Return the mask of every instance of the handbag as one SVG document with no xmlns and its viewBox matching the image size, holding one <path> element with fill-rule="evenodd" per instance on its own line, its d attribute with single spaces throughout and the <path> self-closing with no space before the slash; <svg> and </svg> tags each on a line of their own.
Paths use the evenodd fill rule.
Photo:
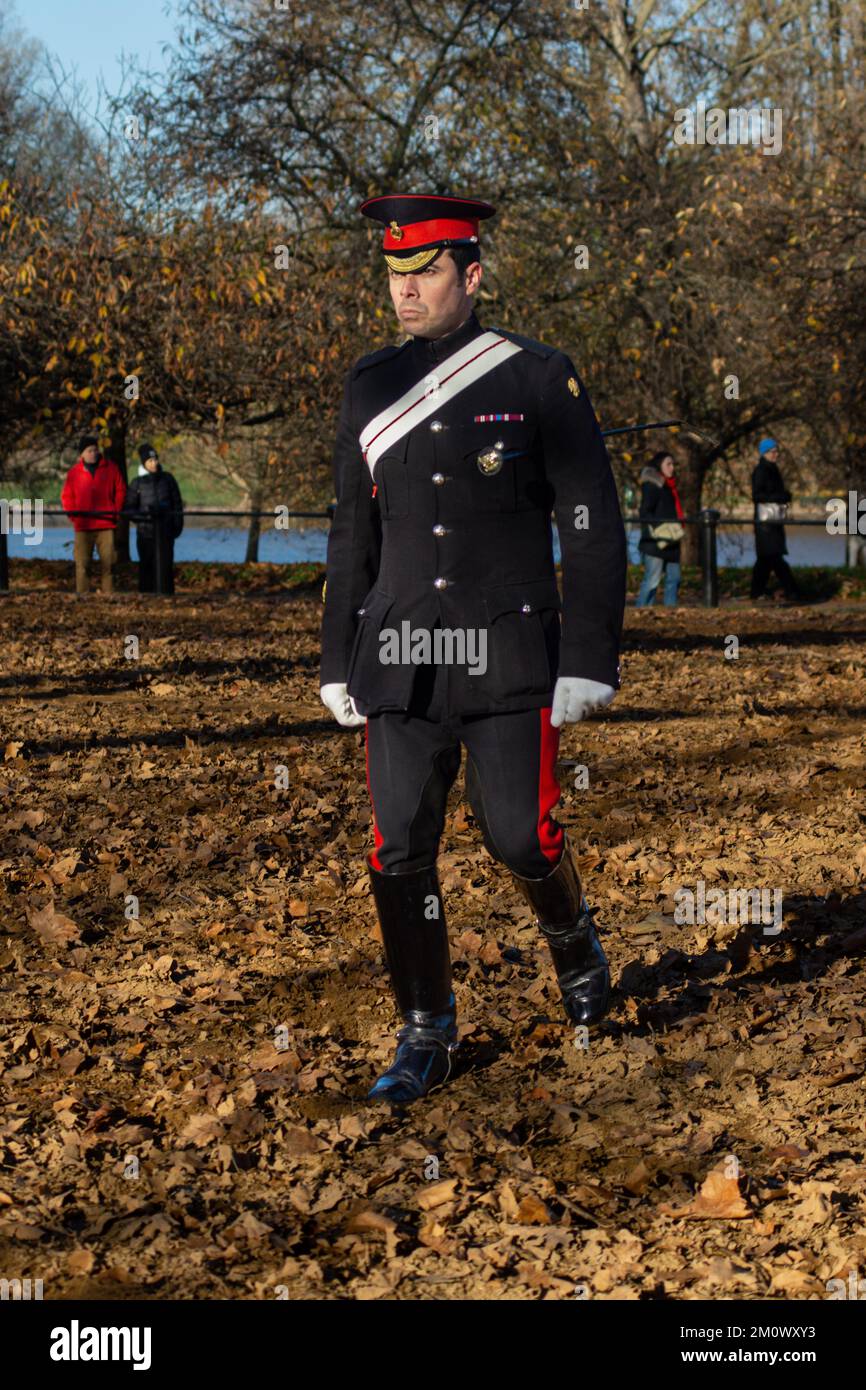
<svg viewBox="0 0 866 1390">
<path fill-rule="evenodd" d="M 787 513 L 787 504 L 774 502 L 764 503 L 757 503 L 757 520 L 760 522 L 781 523 L 785 521 Z"/>
<path fill-rule="evenodd" d="M 683 539 L 685 532 L 683 524 L 678 521 L 668 521 L 650 528 L 651 539 L 663 546 L 679 543 Z"/>
</svg>

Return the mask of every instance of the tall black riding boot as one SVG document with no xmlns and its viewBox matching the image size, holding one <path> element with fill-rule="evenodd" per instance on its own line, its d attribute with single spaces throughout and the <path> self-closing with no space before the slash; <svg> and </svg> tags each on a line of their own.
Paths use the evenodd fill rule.
<svg viewBox="0 0 866 1390">
<path fill-rule="evenodd" d="M 401 873 L 384 873 L 374 868 L 368 857 L 367 862 L 394 993 L 405 1025 L 399 1032 L 395 1063 L 375 1082 L 367 1098 L 403 1103 L 417 1099 L 448 1079 L 457 1045 L 456 1005 L 452 989 L 449 945 L 436 865 Z"/>
<path fill-rule="evenodd" d="M 513 875 L 535 913 L 538 925 L 548 942 L 566 1010 L 575 1026 L 598 1022 L 609 1010 L 610 976 L 608 962 L 599 940 L 591 914 L 582 892 L 579 874 L 574 861 L 572 848 L 566 833 L 562 856 L 554 870 L 543 878 L 525 878 Z"/>
</svg>

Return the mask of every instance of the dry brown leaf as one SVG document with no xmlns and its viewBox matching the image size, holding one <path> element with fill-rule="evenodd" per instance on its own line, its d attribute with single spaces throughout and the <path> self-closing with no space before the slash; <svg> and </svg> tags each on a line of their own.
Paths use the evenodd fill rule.
<svg viewBox="0 0 866 1390">
<path fill-rule="evenodd" d="M 64 914 L 56 911 L 53 902 L 40 909 L 28 909 L 27 916 L 30 925 L 44 945 L 67 945 L 71 942 L 80 940 L 81 934 L 80 929 L 74 921 Z"/>
<path fill-rule="evenodd" d="M 528 1194 L 521 1199 L 515 1219 L 519 1224 L 549 1224 L 551 1220 L 550 1213 L 545 1203 L 539 1198 L 533 1194 Z"/>
<path fill-rule="evenodd" d="M 95 1262 L 95 1257 L 92 1251 L 85 1249 L 81 1249 L 70 1252 L 65 1263 L 70 1272 L 76 1274 L 89 1274 L 93 1269 Z"/>
<path fill-rule="evenodd" d="M 222 1137 L 224 1133 L 224 1126 L 216 1116 L 205 1113 L 201 1113 L 193 1116 L 185 1126 L 181 1133 L 181 1138 L 197 1146 L 202 1146 Z"/>
<path fill-rule="evenodd" d="M 420 1189 L 417 1196 L 418 1205 L 424 1210 L 432 1210 L 452 1200 L 456 1194 L 458 1183 L 458 1178 L 441 1181 Z"/>
<path fill-rule="evenodd" d="M 498 1199 L 498 1203 L 500 1210 L 504 1216 L 510 1220 L 516 1220 L 520 1209 L 512 1187 L 509 1182 L 504 1182 L 499 1189 Z"/>
<path fill-rule="evenodd" d="M 652 1180 L 655 1172 L 641 1159 L 629 1172 L 623 1182 L 626 1189 L 637 1196 L 642 1195 L 648 1185 Z"/>
<path fill-rule="evenodd" d="M 738 1179 L 726 1176 L 723 1169 L 715 1169 L 708 1174 L 696 1198 L 685 1207 L 674 1208 L 668 1204 L 661 1204 L 661 1210 L 674 1217 L 697 1220 L 738 1220 L 754 1215 L 741 1193 Z"/>
<path fill-rule="evenodd" d="M 442 1255 L 452 1254 L 457 1242 L 449 1238 L 445 1227 L 432 1218 L 418 1229 L 418 1242 Z"/>
<path fill-rule="evenodd" d="M 243 1239 L 253 1243 L 257 1242 L 271 1233 L 274 1228 L 259 1220 L 251 1211 L 245 1211 L 232 1225 L 226 1228 L 224 1234 L 232 1240 Z"/>
<path fill-rule="evenodd" d="M 353 1215 L 347 1222 L 344 1229 L 349 1233 L 372 1231 L 384 1234 L 392 1234 L 397 1230 L 396 1223 L 388 1216 L 371 1208 L 367 1208 Z"/>
</svg>

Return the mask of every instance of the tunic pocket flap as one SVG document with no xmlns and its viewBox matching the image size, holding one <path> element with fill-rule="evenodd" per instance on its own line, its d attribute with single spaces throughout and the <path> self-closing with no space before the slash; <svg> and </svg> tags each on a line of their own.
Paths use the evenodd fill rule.
<svg viewBox="0 0 866 1390">
<path fill-rule="evenodd" d="M 364 601 L 363 605 L 357 610 L 358 617 L 378 624 L 384 619 L 395 600 L 395 596 L 379 589 L 373 589 Z"/>
<path fill-rule="evenodd" d="M 484 589 L 483 596 L 488 618 L 492 622 L 503 613 L 515 611 L 526 613 L 534 613 L 540 610 L 553 608 L 561 611 L 561 600 L 555 578 L 543 578 Z"/>
<path fill-rule="evenodd" d="M 390 461 L 405 464 L 406 460 L 410 436 L 409 431 L 383 449 L 376 462 L 376 468 L 386 461 Z"/>
<path fill-rule="evenodd" d="M 534 435 L 533 429 L 522 425 L 517 428 L 507 425 L 497 432 L 494 426 L 476 427 L 477 433 L 471 432 L 464 434 L 462 442 L 462 455 L 465 460 L 476 460 L 479 453 L 496 448 L 498 443 L 502 448 L 496 451 L 501 454 L 503 460 L 524 456 L 531 451 Z"/>
</svg>

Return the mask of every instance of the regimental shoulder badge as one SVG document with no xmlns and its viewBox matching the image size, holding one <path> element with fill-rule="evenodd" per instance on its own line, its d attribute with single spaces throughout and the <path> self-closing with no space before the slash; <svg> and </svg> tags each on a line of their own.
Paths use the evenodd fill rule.
<svg viewBox="0 0 866 1390">
<path fill-rule="evenodd" d="M 326 598 L 327 578 L 323 583 L 321 599 L 324 604 Z"/>
<path fill-rule="evenodd" d="M 580 394 L 580 389 L 577 381 L 575 377 L 569 377 L 567 384 L 568 388 L 572 395 L 576 397 Z"/>
</svg>

